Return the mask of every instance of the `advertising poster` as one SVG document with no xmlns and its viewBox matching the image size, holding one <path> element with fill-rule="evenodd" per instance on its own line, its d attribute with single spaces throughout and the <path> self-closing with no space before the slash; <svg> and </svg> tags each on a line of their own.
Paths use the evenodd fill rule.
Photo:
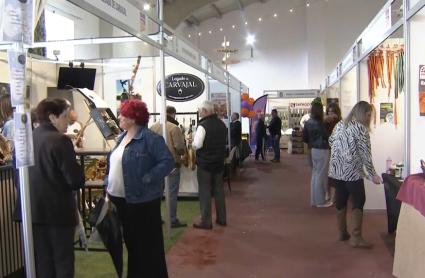
<svg viewBox="0 0 425 278">
<path fill-rule="evenodd" d="M 30 113 L 18 113 L 14 112 L 14 145 L 16 157 L 16 167 L 18 168 L 22 167 L 26 167 L 34 165 L 33 142 L 32 137 L 32 133 Z"/>
<path fill-rule="evenodd" d="M 420 116 L 425 116 L 425 65 L 420 65 L 419 68 L 419 100 Z"/>
<path fill-rule="evenodd" d="M 380 103 L 380 122 L 383 123 L 393 123 L 394 117 L 393 103 Z"/>
<path fill-rule="evenodd" d="M 19 105 L 23 105 L 25 102 L 25 94 L 26 90 L 25 85 L 25 75 L 26 55 L 25 51 L 20 51 L 8 50 L 8 61 L 10 74 L 11 78 L 11 85 L 10 83 L 11 91 L 11 103 L 13 107 Z"/>
<path fill-rule="evenodd" d="M 1 15 L 0 26 L 0 41 L 15 42 L 23 42 L 27 44 L 32 44 L 33 40 L 33 0 L 20 1 L 12 0 L 5 0 L 0 2 L 0 11 Z"/>
<path fill-rule="evenodd" d="M 217 114 L 220 119 L 227 119 L 227 99 L 226 97 L 227 93 L 223 92 L 211 92 L 211 100 L 214 104 L 214 108 Z"/>
</svg>

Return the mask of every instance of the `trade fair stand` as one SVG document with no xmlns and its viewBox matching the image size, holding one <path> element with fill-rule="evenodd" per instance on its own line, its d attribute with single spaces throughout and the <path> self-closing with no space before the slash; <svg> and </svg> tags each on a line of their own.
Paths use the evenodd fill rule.
<svg viewBox="0 0 425 278">
<path fill-rule="evenodd" d="M 397 197 L 402 203 L 397 227 L 393 274 L 398 277 L 423 277 L 423 270 L 416 261 L 425 260 L 422 234 L 425 223 L 422 207 L 416 201 L 425 198 L 422 174 L 412 175 L 421 172 L 419 161 L 425 157 L 425 147 L 423 143 L 425 134 L 425 117 L 425 54 L 423 50 L 425 43 L 423 32 L 425 25 L 425 0 L 392 0 L 387 2 L 383 8 L 354 43 L 337 67 L 337 85 L 340 90 L 339 101 L 344 114 L 348 113 L 349 109 L 359 100 L 369 101 L 375 108 L 375 118 L 371 129 L 372 154 L 377 171 L 384 173 L 391 168 L 391 164 L 397 163 L 397 171 L 402 171 L 401 177 L 407 177 Z M 384 188 L 366 185 L 367 202 L 365 208 L 374 209 L 385 209 Z M 334 83 L 330 82 L 331 76 L 321 85 L 322 95 L 327 95 Z M 410 192 L 415 192 L 415 201 L 412 201 Z M 390 204 L 396 200 L 388 200 Z"/>
<path fill-rule="evenodd" d="M 113 114 L 117 116 L 120 98 L 126 92 L 131 95 L 140 95 L 141 99 L 147 103 L 149 111 L 160 114 L 162 123 L 165 119 L 165 105 L 173 105 L 180 113 L 196 113 L 199 105 L 203 100 L 210 99 L 212 80 L 224 87 L 225 101 L 227 109 L 225 117 L 229 120 L 231 112 L 240 112 L 237 101 L 231 107 L 230 99 L 240 99 L 240 93 L 246 86 L 214 63 L 204 54 L 178 35 L 162 21 L 163 2 L 156 9 L 159 13 L 140 10 L 124 0 L 120 2 L 120 8 L 109 6 L 103 2 L 50 0 L 43 3 L 36 0 L 37 10 L 54 11 L 59 14 L 64 13 L 74 19 L 72 23 L 74 29 L 72 33 L 66 33 L 66 24 L 62 25 L 63 37 L 50 39 L 42 38 L 21 42 L 20 47 L 24 49 L 44 48 L 55 56 L 46 57 L 32 54 L 28 54 L 26 82 L 31 92 L 22 103 L 30 103 L 17 112 L 27 113 L 29 106 L 33 107 L 41 100 L 49 96 L 65 96 L 72 101 L 73 105 L 83 123 L 89 123 L 90 112 L 84 100 L 85 96 L 65 90 L 57 89 L 59 76 L 68 68 L 77 68 L 88 71 L 96 70 L 91 90 L 107 103 L 108 107 Z M 182 88 L 184 96 L 194 94 L 185 101 L 172 101 L 169 96 L 167 78 L 172 75 L 181 75 L 176 77 L 192 78 L 204 86 L 197 86 L 198 92 L 185 92 Z M 31 225 L 29 200 L 23 200 L 23 209 L 28 217 L 23 221 L 27 277 L 35 277 L 32 252 Z M 102 132 L 94 125 L 90 125 L 85 128 L 84 144 L 87 151 L 100 146 L 108 148 L 113 147 L 113 141 L 103 137 Z M 3 51 L 0 58 L 1 82 L 9 83 L 8 56 Z M 1 40 L 1 49 L 9 51 L 17 49 L 13 42 Z M 21 190 L 23 197 L 27 196 L 27 180 L 25 174 L 21 179 Z M 23 128 L 27 139 L 26 146 L 30 146 L 30 128 Z M 31 5 L 25 7 L 29 14 L 37 14 L 29 0 Z M 170 235 L 170 224 L 167 217 L 167 230 Z M 181 119 L 187 124 L 191 123 L 191 119 Z M 30 161 L 32 153 L 28 152 L 26 158 Z M 166 189 L 166 202 L 168 208 L 168 194 Z M 190 193 L 196 194 L 197 190 L 192 189 Z M 22 172 L 27 171 L 24 164 Z M 158 93 L 166 91 L 162 96 Z M 125 87 L 126 83 L 132 87 Z M 12 95 L 17 93 L 12 91 Z"/>
</svg>

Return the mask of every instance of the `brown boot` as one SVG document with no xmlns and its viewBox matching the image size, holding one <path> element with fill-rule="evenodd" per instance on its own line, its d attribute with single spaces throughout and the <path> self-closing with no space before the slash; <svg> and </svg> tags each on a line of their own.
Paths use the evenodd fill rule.
<svg viewBox="0 0 425 278">
<path fill-rule="evenodd" d="M 360 209 L 354 209 L 352 212 L 352 222 L 353 227 L 351 240 L 350 241 L 350 245 L 355 248 L 362 248 L 369 249 L 373 247 L 373 245 L 362 238 L 362 229 L 363 211 Z"/>
<path fill-rule="evenodd" d="M 339 240 L 342 241 L 346 241 L 350 239 L 350 235 L 347 231 L 346 214 L 347 210 L 345 207 L 344 209 L 338 210 L 337 211 L 337 222 L 339 234 Z"/>
</svg>

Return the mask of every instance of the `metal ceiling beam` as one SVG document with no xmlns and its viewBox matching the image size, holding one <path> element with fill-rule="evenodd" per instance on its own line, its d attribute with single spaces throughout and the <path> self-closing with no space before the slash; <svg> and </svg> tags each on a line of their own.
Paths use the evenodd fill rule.
<svg viewBox="0 0 425 278">
<path fill-rule="evenodd" d="M 244 9 L 243 2 L 242 4 L 241 0 L 235 0 L 236 3 L 239 9 L 242 10 Z"/>
<path fill-rule="evenodd" d="M 192 15 L 188 17 L 185 21 L 190 25 L 194 25 L 199 26 L 200 24 L 200 23 L 199 19 L 198 19 Z"/>
<path fill-rule="evenodd" d="M 218 7 L 213 3 L 210 5 L 212 9 L 216 12 L 216 16 L 219 18 L 222 18 L 222 13 Z"/>
</svg>

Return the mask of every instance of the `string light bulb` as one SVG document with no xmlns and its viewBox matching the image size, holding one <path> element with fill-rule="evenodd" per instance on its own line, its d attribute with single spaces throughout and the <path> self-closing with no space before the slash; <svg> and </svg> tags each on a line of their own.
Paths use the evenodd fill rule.
<svg viewBox="0 0 425 278">
<path fill-rule="evenodd" d="M 234 25 L 232 25 L 232 27 L 234 30 L 236 26 Z"/>
<path fill-rule="evenodd" d="M 202 36 L 202 33 L 200 32 L 199 31 L 198 36 Z"/>
<path fill-rule="evenodd" d="M 259 16 L 258 21 L 261 22 L 262 20 L 261 16 L 260 18 Z"/>
<path fill-rule="evenodd" d="M 276 18 L 278 15 L 276 12 L 273 16 Z"/>
<path fill-rule="evenodd" d="M 291 8 L 289 11 L 291 13 L 295 12 L 293 11 L 295 10 Z"/>
<path fill-rule="evenodd" d="M 248 22 L 246 20 L 245 25 L 248 25 Z"/>
<path fill-rule="evenodd" d="M 306 7 L 310 7 L 310 3 L 308 1 L 306 4 Z"/>
<path fill-rule="evenodd" d="M 209 30 L 209 34 L 212 34 L 212 32 L 213 31 Z"/>
<path fill-rule="evenodd" d="M 188 34 L 188 38 L 191 38 L 191 34 Z"/>
<path fill-rule="evenodd" d="M 221 31 L 223 31 L 223 28 L 218 29 Z"/>
</svg>

